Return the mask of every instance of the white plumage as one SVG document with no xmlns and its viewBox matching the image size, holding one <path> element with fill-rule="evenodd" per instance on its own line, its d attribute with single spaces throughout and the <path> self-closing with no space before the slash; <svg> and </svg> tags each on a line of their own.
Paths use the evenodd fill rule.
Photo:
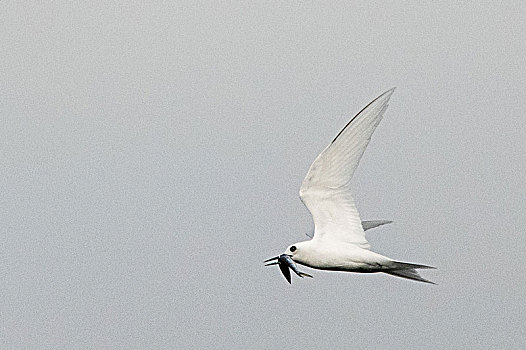
<svg viewBox="0 0 526 350">
<path fill-rule="evenodd" d="M 312 215 L 315 227 L 313 240 L 297 243 L 288 247 L 279 262 L 283 273 L 286 264 L 302 277 L 302 273 L 296 270 L 288 256 L 295 262 L 317 269 L 357 272 L 383 272 L 401 277 L 424 282 L 432 283 L 419 276 L 415 269 L 422 268 L 432 268 L 428 266 L 398 262 L 369 250 L 370 246 L 365 236 L 364 228 L 350 191 L 351 179 L 368 144 L 374 131 L 380 122 L 388 105 L 389 100 L 394 91 L 394 88 L 379 96 L 359 112 L 321 153 L 313 162 L 300 188 L 300 198 Z M 368 225 L 367 229 L 386 223 L 388 221 L 378 221 Z M 287 278 L 290 283 L 290 272 Z"/>
<path fill-rule="evenodd" d="M 361 222 L 360 218 L 350 191 L 350 181 L 368 144 L 375 129 L 382 118 L 394 89 L 393 88 L 380 96 L 368 105 L 350 121 L 338 135 L 313 162 L 300 188 L 300 197 L 313 216 L 315 227 L 314 239 L 328 239 L 351 243 L 364 248 L 369 248 Z"/>
</svg>

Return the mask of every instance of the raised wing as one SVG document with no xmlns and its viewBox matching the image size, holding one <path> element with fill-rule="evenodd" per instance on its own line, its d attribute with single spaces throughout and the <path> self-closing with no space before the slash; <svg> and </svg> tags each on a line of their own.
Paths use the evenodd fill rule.
<svg viewBox="0 0 526 350">
<path fill-rule="evenodd" d="M 381 120 L 393 92 L 394 88 L 379 96 L 364 108 L 345 126 L 331 143 L 313 162 L 300 188 L 300 198 L 312 214 L 315 226 L 314 239 L 329 240 L 351 243 L 366 249 L 370 246 L 366 239 L 359 215 L 350 191 L 350 181 L 366 148 L 375 129 Z"/>
</svg>

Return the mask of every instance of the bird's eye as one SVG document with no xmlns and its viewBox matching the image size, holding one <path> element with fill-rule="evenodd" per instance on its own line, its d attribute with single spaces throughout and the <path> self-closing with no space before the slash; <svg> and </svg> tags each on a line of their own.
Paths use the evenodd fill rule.
<svg viewBox="0 0 526 350">
<path fill-rule="evenodd" d="M 295 246 L 291 246 L 290 249 L 291 253 L 292 252 L 296 251 L 297 248 Z"/>
</svg>

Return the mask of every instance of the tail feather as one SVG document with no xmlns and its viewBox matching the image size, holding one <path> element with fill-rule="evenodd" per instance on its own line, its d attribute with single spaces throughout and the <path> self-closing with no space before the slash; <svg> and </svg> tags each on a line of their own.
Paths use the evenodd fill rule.
<svg viewBox="0 0 526 350">
<path fill-rule="evenodd" d="M 417 269 L 434 269 L 434 267 L 423 265 L 407 263 L 399 262 L 393 262 L 393 266 L 388 270 L 382 272 L 384 272 L 391 275 L 407 279 L 428 283 L 433 284 L 437 284 L 433 282 L 425 279 L 420 276 L 416 270 Z"/>
</svg>

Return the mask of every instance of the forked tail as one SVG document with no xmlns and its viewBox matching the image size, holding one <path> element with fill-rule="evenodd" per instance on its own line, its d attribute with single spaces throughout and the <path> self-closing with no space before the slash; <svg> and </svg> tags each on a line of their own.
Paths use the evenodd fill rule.
<svg viewBox="0 0 526 350">
<path fill-rule="evenodd" d="M 387 270 L 381 272 L 383 272 L 395 276 L 407 279 L 428 283 L 433 284 L 437 284 L 433 282 L 425 279 L 420 276 L 416 270 L 417 269 L 434 269 L 434 267 L 423 265 L 407 263 L 399 262 L 394 261 L 392 266 Z"/>
</svg>

